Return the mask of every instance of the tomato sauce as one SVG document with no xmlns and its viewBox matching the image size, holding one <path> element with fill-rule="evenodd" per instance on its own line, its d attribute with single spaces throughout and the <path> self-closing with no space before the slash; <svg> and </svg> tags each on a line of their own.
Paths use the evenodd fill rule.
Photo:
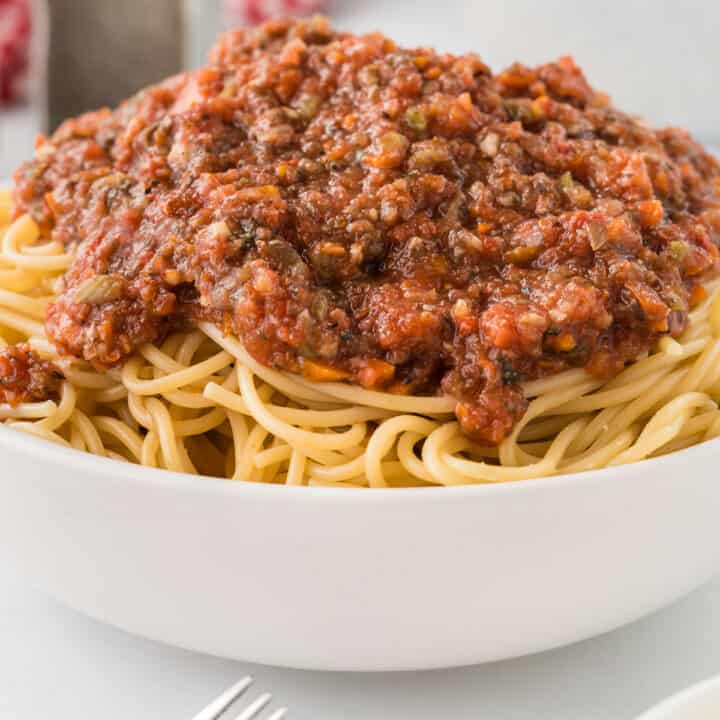
<svg viewBox="0 0 720 720">
<path fill-rule="evenodd" d="M 48 309 L 47 333 L 62 354 L 83 358 L 101 369 L 120 363 L 139 346 L 203 319 L 237 335 L 257 361 L 317 380 L 343 380 L 396 394 L 451 394 L 463 429 L 477 441 L 500 443 L 527 407 L 519 383 L 577 366 L 608 377 L 651 348 L 661 335 L 678 336 L 687 326 L 690 301 L 699 285 L 718 269 L 720 234 L 720 165 L 682 130 L 654 130 L 614 107 L 606 95 L 594 91 L 570 57 L 535 68 L 517 64 L 495 76 L 477 55 L 454 56 L 427 49 L 404 50 L 379 33 L 362 36 L 334 32 L 323 19 L 275 22 L 221 36 L 206 67 L 142 91 L 113 111 L 103 110 L 65 122 L 15 175 L 17 213 L 30 212 L 46 234 L 77 252 L 58 300 Z"/>
<path fill-rule="evenodd" d="M 0 402 L 14 406 L 22 403 L 46 400 L 49 396 L 57 396 L 63 376 L 54 364 L 43 360 L 25 343 L 0 350 Z"/>
</svg>

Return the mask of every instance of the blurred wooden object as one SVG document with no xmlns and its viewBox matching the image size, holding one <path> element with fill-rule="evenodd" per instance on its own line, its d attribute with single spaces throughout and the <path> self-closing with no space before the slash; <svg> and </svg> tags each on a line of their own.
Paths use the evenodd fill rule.
<svg viewBox="0 0 720 720">
<path fill-rule="evenodd" d="M 53 130 L 64 119 L 95 108 L 114 105 L 143 87 L 179 71 L 182 61 L 182 5 L 180 0 L 49 0 L 50 22 L 50 43 L 48 77 L 49 107 L 49 129 Z"/>
</svg>

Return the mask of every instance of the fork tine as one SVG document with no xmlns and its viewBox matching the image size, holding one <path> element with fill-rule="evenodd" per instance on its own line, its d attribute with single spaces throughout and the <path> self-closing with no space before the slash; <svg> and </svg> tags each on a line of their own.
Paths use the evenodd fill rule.
<svg viewBox="0 0 720 720">
<path fill-rule="evenodd" d="M 283 707 L 274 712 L 267 720 L 282 720 L 287 715 L 288 709 L 285 707 Z"/>
<path fill-rule="evenodd" d="M 192 720 L 217 720 L 247 689 L 253 683 L 253 678 L 248 675 L 229 688 L 215 700 L 198 714 L 194 716 Z"/>
<path fill-rule="evenodd" d="M 260 696 L 242 712 L 237 716 L 236 720 L 251 720 L 257 717 L 258 713 L 272 700 L 272 694 L 267 693 Z"/>
</svg>

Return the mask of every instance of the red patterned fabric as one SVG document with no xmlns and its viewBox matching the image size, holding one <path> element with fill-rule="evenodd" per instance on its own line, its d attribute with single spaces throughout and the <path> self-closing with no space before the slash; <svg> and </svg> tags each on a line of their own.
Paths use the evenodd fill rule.
<svg viewBox="0 0 720 720">
<path fill-rule="evenodd" d="M 30 0 L 0 0 L 0 105 L 9 104 L 21 98 L 24 88 L 24 81 L 28 70 L 30 41 L 32 24 L 31 15 Z"/>
<path fill-rule="evenodd" d="M 329 4 L 328 0 L 225 0 L 226 12 L 234 22 L 245 24 L 256 24 L 275 16 L 301 15 L 326 10 Z"/>
</svg>

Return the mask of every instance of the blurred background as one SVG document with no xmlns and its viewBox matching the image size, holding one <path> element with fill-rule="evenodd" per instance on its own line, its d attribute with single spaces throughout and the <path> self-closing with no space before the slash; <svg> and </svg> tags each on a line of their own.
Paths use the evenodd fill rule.
<svg viewBox="0 0 720 720">
<path fill-rule="evenodd" d="M 225 28 L 254 23 L 276 14 L 307 14 L 320 11 L 329 15 L 337 27 L 358 32 L 380 29 L 404 45 L 430 45 L 452 52 L 475 51 L 496 71 L 517 59 L 532 65 L 571 53 L 595 86 L 609 93 L 620 108 L 643 116 L 653 124 L 685 126 L 707 143 L 720 145 L 720 102 L 716 72 L 720 67 L 720 43 L 716 42 L 720 21 L 720 4 L 715 0 L 606 0 L 602 3 L 560 0 L 355 0 L 0 0 L 0 177 L 7 177 L 32 151 L 34 135 L 52 130 L 62 118 L 104 105 L 113 105 L 139 88 L 179 70 L 201 65 L 217 33 Z"/>
</svg>

